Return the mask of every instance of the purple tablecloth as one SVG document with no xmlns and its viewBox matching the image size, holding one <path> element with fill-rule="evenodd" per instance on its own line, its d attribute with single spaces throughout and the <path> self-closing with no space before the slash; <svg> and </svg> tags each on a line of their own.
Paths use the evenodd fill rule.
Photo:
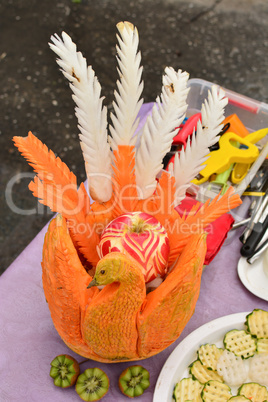
<svg viewBox="0 0 268 402">
<path fill-rule="evenodd" d="M 68 353 L 76 357 L 78 361 L 85 360 L 68 349 L 63 342 L 54 328 L 42 288 L 41 271 L 40 265 L 43 242 L 46 226 L 0 278 L 0 402 L 7 402 L 23 401 L 28 402 L 58 402 L 79 401 L 80 399 L 73 388 L 64 390 L 55 387 L 49 373 L 51 360 L 58 354 Z M 142 361 L 143 366 L 148 369 L 151 375 L 151 386 L 138 401 L 152 401 L 155 383 L 162 367 L 169 355 L 181 340 L 199 326 L 218 317 L 238 312 L 250 311 L 256 308 L 268 309 L 268 303 L 251 294 L 241 283 L 237 274 L 237 263 L 240 257 L 239 249 L 241 245 L 238 238 L 238 233 L 234 233 L 231 240 L 227 238 L 226 242 L 212 263 L 206 267 L 203 274 L 200 295 L 195 312 L 179 339 L 171 346 L 156 356 Z M 81 366 L 82 371 L 89 367 L 100 367 L 106 372 L 110 379 L 110 389 L 103 401 L 126 401 L 130 399 L 120 393 L 117 384 L 119 374 L 129 365 L 134 363 L 120 363 L 106 364 L 90 361 Z"/>
<path fill-rule="evenodd" d="M 47 227 L 45 227 L 0 278 L 0 402 L 14 402 L 18 401 L 31 402 L 64 402 L 81 400 L 73 388 L 63 390 L 54 386 L 49 374 L 51 360 L 58 354 L 69 353 L 80 361 L 85 360 L 68 349 L 63 342 L 54 328 L 43 292 L 40 264 L 41 260 L 43 240 Z M 199 326 L 216 318 L 233 313 L 250 311 L 256 308 L 262 308 L 268 310 L 268 302 L 253 295 L 242 285 L 237 274 L 237 264 L 240 257 L 239 251 L 241 246 L 238 237 L 238 231 L 231 234 L 216 257 L 203 273 L 200 295 L 195 312 L 179 339 L 171 346 L 159 354 L 140 363 L 149 370 L 151 377 L 151 385 L 142 396 L 137 399 L 141 402 L 147 402 L 152 401 L 157 378 L 167 358 L 180 341 Z M 110 390 L 102 401 L 129 401 L 129 398 L 122 396 L 117 384 L 119 375 L 125 368 L 134 363 L 121 363 L 105 364 L 89 361 L 81 366 L 82 371 L 90 367 L 98 367 L 104 370 L 110 378 Z M 242 206 L 236 216 L 244 216 L 246 205 Z M 147 112 L 150 108 L 142 110 Z"/>
</svg>

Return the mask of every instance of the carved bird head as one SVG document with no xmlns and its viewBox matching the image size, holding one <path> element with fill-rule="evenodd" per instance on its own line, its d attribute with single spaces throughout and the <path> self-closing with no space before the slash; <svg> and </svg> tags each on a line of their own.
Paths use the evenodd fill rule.
<svg viewBox="0 0 268 402">
<path fill-rule="evenodd" d="M 93 280 L 89 283 L 88 288 L 95 286 L 100 286 L 109 284 L 115 282 L 126 283 L 130 284 L 136 282 L 139 276 L 139 280 L 143 280 L 145 287 L 145 282 L 143 279 L 142 268 L 136 267 L 139 265 L 136 261 L 131 264 L 131 258 L 127 258 L 121 253 L 117 252 L 113 252 L 108 254 L 101 259 L 97 265 L 95 273 Z"/>
</svg>

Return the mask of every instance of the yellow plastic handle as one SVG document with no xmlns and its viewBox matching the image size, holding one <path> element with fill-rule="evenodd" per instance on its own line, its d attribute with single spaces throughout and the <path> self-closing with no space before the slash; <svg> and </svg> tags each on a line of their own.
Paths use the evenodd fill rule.
<svg viewBox="0 0 268 402">
<path fill-rule="evenodd" d="M 231 179 L 232 183 L 237 184 L 245 177 L 251 165 L 249 164 L 240 163 L 236 163 L 231 174 Z M 264 128 L 249 134 L 246 136 L 246 140 L 254 144 L 261 140 L 263 138 L 268 134 L 268 128 Z"/>
<path fill-rule="evenodd" d="M 268 134 L 268 128 L 264 128 L 259 130 L 258 130 L 249 134 L 246 136 L 246 140 L 252 143 L 252 144 L 256 144 L 258 142 Z"/>
<path fill-rule="evenodd" d="M 201 178 L 191 181 L 196 184 L 201 184 L 208 180 L 211 175 L 216 173 L 217 174 L 221 173 L 228 169 L 232 163 L 241 163 L 250 164 L 255 161 L 259 154 L 259 151 L 257 147 L 246 139 L 246 137 L 241 137 L 236 134 L 231 132 L 227 132 L 220 137 L 219 144 L 219 149 L 211 152 L 208 159 L 204 164 L 207 164 L 204 168 L 200 173 Z M 241 145 L 245 145 L 247 148 L 236 148 L 238 147 L 231 142 L 237 142 Z"/>
</svg>

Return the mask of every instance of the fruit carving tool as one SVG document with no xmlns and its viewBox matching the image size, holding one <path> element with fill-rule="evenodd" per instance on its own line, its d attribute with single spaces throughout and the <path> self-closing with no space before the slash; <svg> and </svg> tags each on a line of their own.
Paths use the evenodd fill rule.
<svg viewBox="0 0 268 402">
<path fill-rule="evenodd" d="M 211 180 L 208 185 L 204 193 L 203 195 L 202 193 L 203 200 L 206 200 L 210 198 L 213 198 L 221 192 L 221 196 L 222 195 L 226 192 L 229 187 L 228 180 L 232 171 L 234 164 L 231 164 L 227 170 L 222 173 L 220 173 L 216 175 L 215 179 Z M 232 142 L 233 147 L 239 147 L 239 143 L 237 142 Z"/>
<path fill-rule="evenodd" d="M 268 245 L 268 232 L 266 232 L 265 235 L 266 239 L 261 243 L 251 256 L 247 258 L 247 262 L 250 264 L 251 264 L 255 261 L 263 254 L 266 249 L 267 251 Z"/>
<path fill-rule="evenodd" d="M 197 200 L 204 203 L 205 202 L 209 199 L 212 199 L 221 192 L 221 196 L 222 195 L 226 192 L 229 187 L 228 183 L 227 182 L 231 172 L 233 165 L 233 163 L 226 171 L 217 175 L 215 179 L 209 182 L 207 186 L 204 187 L 206 188 L 202 188 L 203 185 L 198 186 L 199 190 L 196 196 Z"/>
<path fill-rule="evenodd" d="M 251 218 L 255 213 L 256 212 L 263 201 L 263 196 L 266 194 L 264 193 L 260 193 L 263 195 L 259 197 L 255 197 L 254 195 L 254 198 L 250 205 L 248 210 L 248 214 L 250 218 L 251 220 Z M 242 194 L 245 195 L 245 193 Z"/>
<path fill-rule="evenodd" d="M 180 145 L 184 147 L 185 149 L 187 141 L 188 137 L 192 135 L 193 134 L 193 130 L 196 130 L 197 122 L 202 119 L 201 118 L 201 113 L 197 113 L 187 119 L 183 126 L 179 131 L 177 135 L 173 138 L 173 145 Z"/>
<path fill-rule="evenodd" d="M 251 197 L 251 203 L 249 207 L 248 212 L 249 217 L 251 217 L 258 208 L 259 206 L 262 202 L 268 187 L 268 160 L 266 159 L 260 168 L 251 182 L 250 185 L 243 194 L 243 196 L 247 196 L 247 195 Z"/>
<path fill-rule="evenodd" d="M 175 153 L 179 151 L 180 150 L 182 146 L 186 148 L 187 139 L 189 136 L 193 134 L 193 130 L 195 129 L 196 131 L 197 122 L 202 119 L 201 118 L 201 113 L 197 113 L 192 116 L 188 118 L 185 118 L 184 121 L 179 128 L 179 131 L 177 135 L 173 138 L 173 142 L 170 150 L 165 156 L 163 160 L 163 167 L 168 170 L 168 167 L 170 163 L 174 163 Z"/>
<path fill-rule="evenodd" d="M 265 195 L 265 193 L 268 187 L 268 159 L 265 159 L 265 160 L 253 178 L 250 184 L 244 192 L 243 195 L 244 196 L 248 195 L 252 197 L 255 197 L 256 200 Z"/>
<path fill-rule="evenodd" d="M 248 224 L 251 219 L 249 216 L 248 218 L 235 222 L 232 227 L 231 230 L 234 230 L 241 227 L 242 226 L 246 226 L 244 225 Z"/>
<path fill-rule="evenodd" d="M 252 214 L 251 218 L 244 233 L 240 236 L 240 240 L 245 244 L 252 231 L 255 224 L 257 224 L 260 219 L 263 215 L 264 211 L 268 205 L 268 191 L 265 196 L 266 197 L 263 197 L 262 201 L 256 204 L 256 207 Z"/>
<path fill-rule="evenodd" d="M 235 192 L 241 197 L 244 192 L 253 179 L 259 169 L 263 163 L 268 153 L 268 141 L 267 141 L 260 153 L 258 157 L 252 165 L 244 179 L 242 180 L 236 188 Z"/>
<path fill-rule="evenodd" d="M 267 231 L 268 227 L 268 205 L 266 205 L 266 207 L 263 212 L 258 221 L 254 225 L 250 234 L 247 239 L 245 243 L 242 247 L 240 251 L 241 255 L 245 257 L 249 257 L 253 255 L 259 244 Z"/>
<path fill-rule="evenodd" d="M 238 228 L 242 226 L 247 226 L 243 234 L 241 235 L 240 239 L 244 244 L 244 236 L 249 228 L 248 228 L 254 215 L 262 203 L 263 201 L 263 197 L 266 193 L 268 185 L 268 159 L 262 165 L 253 179 L 250 184 L 249 188 L 243 194 L 243 196 L 247 195 L 251 196 L 251 203 L 248 210 L 248 217 L 240 221 L 235 222 L 231 230 Z"/>
<path fill-rule="evenodd" d="M 231 181 L 235 184 L 237 184 L 243 180 L 247 173 L 250 167 L 250 164 L 238 163 L 236 163 L 232 172 L 231 177 Z M 264 128 L 247 135 L 246 139 L 253 144 L 255 144 L 258 142 L 268 134 L 268 128 Z"/>
<path fill-rule="evenodd" d="M 228 169 L 232 163 L 241 162 L 247 163 L 251 163 L 255 161 L 259 155 L 259 151 L 257 147 L 246 140 L 246 138 L 243 138 L 232 132 L 228 132 L 220 137 L 219 142 L 219 149 L 215 151 L 209 152 L 209 157 L 205 163 L 204 162 L 205 167 L 200 173 L 200 178 L 195 178 L 192 182 L 195 184 L 199 184 L 203 183 L 209 179 L 209 177 L 216 173 L 217 174 L 222 173 Z M 232 142 L 237 142 L 247 147 L 246 149 L 238 148 Z"/>
<path fill-rule="evenodd" d="M 233 164 L 231 164 L 229 168 L 225 171 L 223 173 L 219 173 L 214 180 L 212 180 L 209 184 L 208 188 L 209 190 L 214 192 L 215 193 L 215 197 L 221 190 L 221 195 L 223 195 L 227 190 L 229 186 L 227 182 L 232 170 L 233 166 Z"/>
</svg>

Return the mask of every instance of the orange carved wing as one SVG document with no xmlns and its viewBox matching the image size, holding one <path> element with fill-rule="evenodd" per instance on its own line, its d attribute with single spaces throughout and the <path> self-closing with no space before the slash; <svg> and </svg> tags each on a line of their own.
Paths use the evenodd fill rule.
<svg viewBox="0 0 268 402">
<path fill-rule="evenodd" d="M 73 240 L 79 248 L 84 257 L 95 267 L 99 259 L 96 248 L 99 241 L 99 236 L 94 230 L 94 225 L 90 225 L 86 218 L 87 206 L 89 198 L 82 184 L 77 191 L 77 181 L 76 177 L 69 169 L 65 163 L 50 150 L 35 136 L 30 131 L 27 137 L 14 137 L 13 139 L 16 146 L 37 174 L 32 182 L 29 184 L 29 188 L 35 197 L 39 198 L 39 202 L 50 207 L 52 211 L 61 213 L 68 220 L 71 235 Z"/>
<path fill-rule="evenodd" d="M 94 296 L 99 292 L 98 288 L 87 289 L 88 284 L 92 278 L 87 274 L 80 261 L 71 239 L 69 235 L 65 219 L 58 215 L 51 222 L 44 241 L 42 266 L 43 274 L 43 284 L 45 296 L 49 306 L 52 319 L 55 327 L 65 343 L 75 352 L 89 358 L 94 358 L 95 354 L 85 342 L 82 337 L 81 332 L 81 326 L 83 322 L 86 308 Z"/>
<path fill-rule="evenodd" d="M 183 215 L 178 221 L 176 226 L 176 217 L 174 220 L 174 215 L 170 215 L 169 226 L 172 230 L 169 230 L 170 247 L 169 264 L 173 263 L 181 252 L 183 248 L 189 240 L 193 233 L 200 233 L 204 231 L 207 225 L 213 222 L 218 218 L 241 204 L 242 202 L 238 194 L 235 194 L 234 190 L 231 186 L 222 196 L 218 195 L 212 200 L 208 200 L 205 204 L 201 205 L 200 202 L 193 206 L 191 210 Z"/>
<path fill-rule="evenodd" d="M 206 234 L 198 234 L 192 236 L 175 265 L 171 272 L 158 288 L 148 294 L 140 313 L 138 320 L 139 342 L 138 340 L 139 357 L 151 356 L 167 347 L 178 338 L 187 323 L 193 314 L 199 294 L 202 270 L 206 251 Z"/>
</svg>

